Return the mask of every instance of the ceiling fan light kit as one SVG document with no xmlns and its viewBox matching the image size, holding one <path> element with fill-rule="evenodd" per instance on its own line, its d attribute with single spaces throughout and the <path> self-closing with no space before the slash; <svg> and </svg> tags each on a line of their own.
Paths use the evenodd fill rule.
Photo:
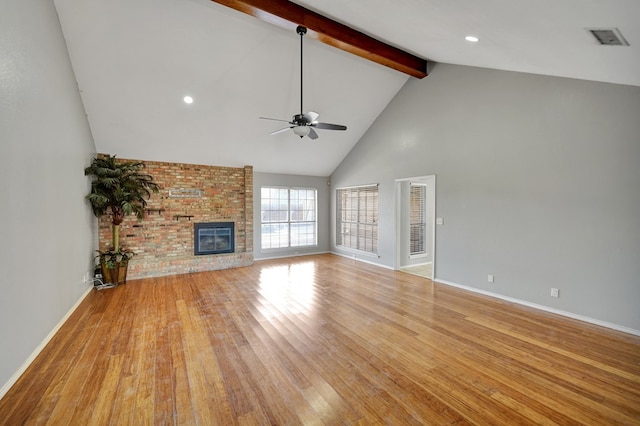
<svg viewBox="0 0 640 426">
<path fill-rule="evenodd" d="M 328 130 L 346 130 L 347 126 L 327 123 L 322 123 L 317 121 L 319 114 L 313 111 L 303 113 L 303 37 L 307 32 L 307 28 L 302 26 L 297 26 L 296 31 L 300 36 L 300 113 L 293 116 L 291 121 L 284 120 L 265 117 L 258 118 L 276 121 L 287 122 L 291 126 L 274 131 L 269 135 L 274 135 L 292 129 L 293 133 L 301 138 L 307 136 L 311 139 L 317 139 L 318 135 L 313 128 Z"/>
<path fill-rule="evenodd" d="M 311 129 L 309 127 L 305 126 L 297 126 L 293 128 L 294 135 L 295 134 L 300 137 L 308 136 L 310 132 Z"/>
</svg>

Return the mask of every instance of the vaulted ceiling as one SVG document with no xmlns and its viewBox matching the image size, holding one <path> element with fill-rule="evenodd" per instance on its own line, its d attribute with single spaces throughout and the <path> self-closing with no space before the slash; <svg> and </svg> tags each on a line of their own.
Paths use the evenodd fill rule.
<svg viewBox="0 0 640 426">
<path fill-rule="evenodd" d="M 287 124 L 257 119 L 261 116 L 290 120 L 300 109 L 300 41 L 296 32 L 208 0 L 54 0 L 57 8 L 85 108 L 98 151 L 129 158 L 227 166 L 253 165 L 258 172 L 329 176 L 410 77 L 406 74 L 328 45 L 308 36 L 304 41 L 304 109 L 319 112 L 321 121 L 348 125 L 348 131 L 318 130 L 319 140 L 301 139 L 288 132 L 268 135 Z M 449 0 L 295 0 L 297 4 L 408 53 L 430 61 L 640 86 L 640 2 L 633 0 L 539 0 L 481 0 L 477 1 Z M 585 28 L 617 28 L 631 46 L 600 46 Z M 464 40 L 468 34 L 479 37 L 477 44 Z M 191 105 L 182 101 L 187 94 L 195 99 Z"/>
</svg>

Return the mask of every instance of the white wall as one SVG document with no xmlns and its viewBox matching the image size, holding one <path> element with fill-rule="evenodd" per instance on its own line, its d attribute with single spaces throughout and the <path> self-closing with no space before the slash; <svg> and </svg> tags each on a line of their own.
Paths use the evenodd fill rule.
<svg viewBox="0 0 640 426">
<path fill-rule="evenodd" d="M 254 260 L 317 253 L 325 253 L 329 251 L 329 210 L 330 202 L 329 198 L 330 190 L 328 185 L 329 177 L 321 177 L 263 173 L 254 173 Z M 293 248 L 261 250 L 261 190 L 263 186 L 302 188 L 317 188 L 318 215 L 317 219 L 318 243 L 317 247 L 297 247 Z"/>
<path fill-rule="evenodd" d="M 83 283 L 84 274 L 90 270 L 95 244 L 95 223 L 84 197 L 89 190 L 89 183 L 82 170 L 89 163 L 95 148 L 80 98 L 56 12 L 52 1 L 3 0 L 0 4 L 0 183 L 0 226 L 2 230 L 0 244 L 0 397 L 29 357 L 91 285 Z"/>
<path fill-rule="evenodd" d="M 436 226 L 436 279 L 471 287 L 634 330 L 640 330 L 640 103 L 640 87 L 626 86 L 440 64 L 423 80 L 411 79 L 332 175 L 332 187 L 380 182 L 380 264 L 393 268 L 395 240 L 394 179 L 433 174 L 437 176 L 437 216 L 444 218 L 444 225 Z M 560 288 L 560 299 L 550 298 L 550 287 Z M 335 245 L 335 226 L 332 219 L 332 250 L 341 253 Z M 495 284 L 487 283 L 487 274 L 495 274 Z"/>
</svg>

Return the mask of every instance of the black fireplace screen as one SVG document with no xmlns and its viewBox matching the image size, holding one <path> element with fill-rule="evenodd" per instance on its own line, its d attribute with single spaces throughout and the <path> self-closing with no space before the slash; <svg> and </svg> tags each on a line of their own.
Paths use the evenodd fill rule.
<svg viewBox="0 0 640 426">
<path fill-rule="evenodd" d="M 194 255 L 200 255 L 227 253 L 234 253 L 234 222 L 211 222 L 209 223 L 198 223 L 194 224 Z"/>
</svg>

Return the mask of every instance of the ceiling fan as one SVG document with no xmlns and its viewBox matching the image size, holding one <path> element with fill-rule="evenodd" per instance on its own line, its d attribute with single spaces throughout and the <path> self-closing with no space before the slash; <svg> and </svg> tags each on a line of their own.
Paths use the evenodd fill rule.
<svg viewBox="0 0 640 426">
<path fill-rule="evenodd" d="M 298 26 L 296 31 L 300 36 L 300 114 L 294 115 L 290 121 L 265 117 L 258 117 L 262 119 L 285 122 L 289 124 L 290 126 L 275 131 L 269 134 L 274 135 L 292 129 L 294 134 L 301 138 L 307 136 L 311 139 L 317 139 L 318 135 L 314 129 L 335 130 L 346 130 L 347 126 L 318 122 L 319 113 L 312 111 L 303 114 L 303 36 L 307 33 L 307 28 L 302 26 Z"/>
</svg>

